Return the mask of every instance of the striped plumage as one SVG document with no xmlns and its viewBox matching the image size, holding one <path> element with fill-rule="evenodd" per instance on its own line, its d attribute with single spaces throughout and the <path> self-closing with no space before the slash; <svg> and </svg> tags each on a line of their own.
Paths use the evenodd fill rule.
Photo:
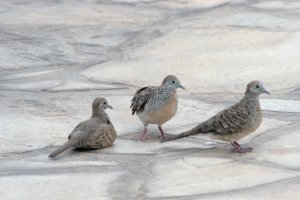
<svg viewBox="0 0 300 200">
<path fill-rule="evenodd" d="M 170 75 L 165 78 L 160 86 L 154 86 L 144 87 L 138 90 L 134 96 L 131 102 L 131 107 L 133 116 L 136 113 L 144 125 L 144 132 L 142 135 L 141 140 L 143 140 L 149 124 L 157 124 L 161 133 L 161 137 L 164 138 L 164 133 L 161 127 L 162 123 L 163 124 L 175 116 L 177 109 L 178 102 L 177 98 L 177 94 L 176 92 L 177 88 L 184 88 L 180 83 L 179 79 L 172 75 Z"/>
<path fill-rule="evenodd" d="M 168 141 L 177 139 L 185 137 L 192 135 L 201 134 L 209 134 L 212 138 L 230 142 L 234 146 L 235 150 L 241 153 L 251 150 L 250 149 L 242 148 L 236 141 L 242 138 L 255 131 L 260 125 L 262 121 L 262 114 L 259 99 L 259 95 L 262 93 L 268 93 L 261 82 L 257 81 L 253 81 L 247 85 L 247 89 L 243 98 L 243 99 L 234 105 L 218 113 L 214 116 L 207 120 L 201 123 L 194 128 L 188 131 L 182 133 L 176 136 L 168 138 L 163 141 Z"/>
<path fill-rule="evenodd" d="M 173 95 L 176 93 L 176 89 L 171 87 L 166 87 L 162 86 L 160 87 L 147 87 L 140 89 L 134 97 L 132 101 L 132 110 L 132 114 L 136 114 L 134 113 L 136 112 L 138 116 L 140 113 L 147 113 L 156 112 L 160 110 L 161 108 L 170 103 L 171 103 Z M 137 98 L 138 99 L 141 103 L 137 102 Z M 143 99 L 145 98 L 146 100 Z"/>
<path fill-rule="evenodd" d="M 94 149 L 105 148 L 111 146 L 117 136 L 117 134 L 112 123 L 111 123 L 110 119 L 105 111 L 106 108 L 112 108 L 107 102 L 105 98 L 97 98 L 93 101 L 92 110 L 92 117 L 88 120 L 84 121 L 77 125 L 68 137 L 69 141 L 67 142 L 61 147 L 48 156 L 52 158 L 55 157 L 59 154 L 68 149 L 73 147 L 83 149 Z"/>
</svg>

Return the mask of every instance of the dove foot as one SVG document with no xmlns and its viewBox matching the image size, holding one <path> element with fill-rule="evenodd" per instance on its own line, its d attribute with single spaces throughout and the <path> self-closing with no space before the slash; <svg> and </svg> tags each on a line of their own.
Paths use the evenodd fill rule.
<svg viewBox="0 0 300 200">
<path fill-rule="evenodd" d="M 161 142 L 165 141 L 166 137 L 164 136 L 159 136 L 157 137 L 160 141 Z"/>
<path fill-rule="evenodd" d="M 253 148 L 250 147 L 246 148 L 241 147 L 240 149 L 233 148 L 232 151 L 232 152 L 237 153 L 245 153 L 253 151 Z"/>
<path fill-rule="evenodd" d="M 159 129 L 161 134 L 158 138 L 162 141 L 162 140 L 166 139 L 165 133 L 164 132 L 161 126 L 158 126 L 158 130 Z"/>
<path fill-rule="evenodd" d="M 147 128 L 145 128 L 139 140 L 141 141 L 145 141 L 146 137 L 145 137 L 147 130 Z"/>
<path fill-rule="evenodd" d="M 235 141 L 236 142 L 231 142 L 231 144 L 234 148 L 233 147 L 232 152 L 240 153 L 244 153 L 253 151 L 253 148 L 249 147 L 242 147 Z"/>
</svg>

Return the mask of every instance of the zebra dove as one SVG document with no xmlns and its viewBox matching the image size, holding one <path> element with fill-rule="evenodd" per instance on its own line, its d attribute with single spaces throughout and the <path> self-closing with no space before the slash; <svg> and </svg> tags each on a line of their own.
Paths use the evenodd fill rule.
<svg viewBox="0 0 300 200">
<path fill-rule="evenodd" d="M 144 130 L 140 138 L 142 141 L 145 139 L 145 135 L 147 131 L 147 126 L 150 124 L 157 124 L 161 134 L 160 138 L 162 139 L 166 138 L 164 132 L 161 126 L 166 122 L 173 118 L 176 113 L 178 103 L 176 90 L 179 88 L 185 89 L 181 84 L 179 80 L 176 76 L 172 75 L 167 75 L 169 76 L 165 77 L 161 85 L 162 86 L 152 86 L 144 87 L 138 90 L 135 94 L 131 102 L 132 114 L 133 115 L 136 113 L 142 122 L 144 126 Z"/>
<path fill-rule="evenodd" d="M 265 88 L 263 84 L 259 81 L 253 81 L 248 84 L 244 97 L 239 102 L 232 106 L 218 113 L 214 116 L 207 120 L 201 123 L 192 129 L 188 131 L 182 133 L 176 136 L 165 139 L 163 142 L 177 139 L 185 137 L 192 135 L 201 134 L 209 134 L 212 138 L 230 142 L 233 147 L 234 147 L 233 151 L 241 153 L 252 151 L 252 148 L 244 148 L 240 146 L 236 141 L 255 131 L 260 125 L 262 121 L 262 114 L 259 99 L 259 95 L 263 93 L 270 94 Z"/>
<path fill-rule="evenodd" d="M 116 138 L 117 134 L 112 124 L 110 119 L 105 111 L 106 108 L 112 108 L 108 103 L 105 98 L 97 98 L 93 101 L 92 108 L 92 115 L 90 119 L 82 122 L 77 125 L 68 137 L 69 141 L 48 156 L 52 159 L 66 150 L 73 147 L 83 149 L 94 149 L 105 148 L 111 146 Z"/>
</svg>

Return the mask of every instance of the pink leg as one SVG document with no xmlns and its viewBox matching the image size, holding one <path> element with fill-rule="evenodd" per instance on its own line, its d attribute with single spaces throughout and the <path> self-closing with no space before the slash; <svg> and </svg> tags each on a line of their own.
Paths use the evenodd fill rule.
<svg viewBox="0 0 300 200">
<path fill-rule="evenodd" d="M 161 134 L 160 139 L 165 139 L 165 137 L 166 139 L 165 134 L 161 126 L 158 126 L 159 129 Z"/>
<path fill-rule="evenodd" d="M 254 149 L 249 147 L 250 148 L 244 148 L 239 145 L 236 141 L 233 142 L 231 142 L 231 145 L 234 147 L 233 152 L 243 153 L 250 152 Z"/>
<path fill-rule="evenodd" d="M 144 141 L 145 139 L 145 135 L 147 131 L 147 127 L 145 127 L 143 132 L 140 138 L 141 141 Z"/>
</svg>

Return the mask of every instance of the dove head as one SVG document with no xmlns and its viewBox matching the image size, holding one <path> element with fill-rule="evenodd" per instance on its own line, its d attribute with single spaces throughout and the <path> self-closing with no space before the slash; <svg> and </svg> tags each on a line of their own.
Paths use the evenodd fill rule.
<svg viewBox="0 0 300 200">
<path fill-rule="evenodd" d="M 181 84 L 179 80 L 176 76 L 172 75 L 167 75 L 169 76 L 165 77 L 161 85 L 163 86 L 175 88 L 175 89 L 180 88 L 185 89 Z"/>
<path fill-rule="evenodd" d="M 247 94 L 251 94 L 257 96 L 263 93 L 265 93 L 269 95 L 270 95 L 270 92 L 268 92 L 262 82 L 258 81 L 254 81 L 250 82 L 247 86 L 246 92 Z"/>
<path fill-rule="evenodd" d="M 107 108 L 113 109 L 113 107 L 109 105 L 106 99 L 104 98 L 96 98 L 93 102 L 93 106 L 92 104 L 93 110 L 99 110 L 97 109 L 101 110 L 105 110 Z"/>
</svg>

